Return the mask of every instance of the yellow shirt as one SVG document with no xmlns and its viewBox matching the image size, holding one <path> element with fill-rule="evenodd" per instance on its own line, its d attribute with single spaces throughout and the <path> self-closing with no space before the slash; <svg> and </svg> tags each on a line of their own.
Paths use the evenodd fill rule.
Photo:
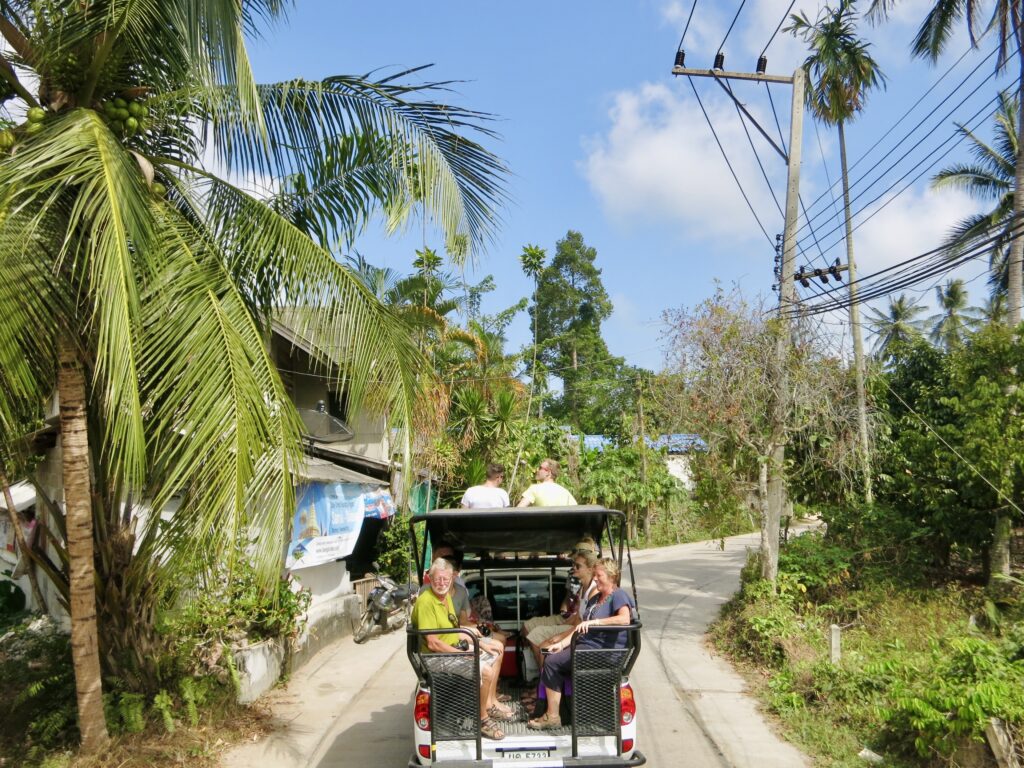
<svg viewBox="0 0 1024 768">
<path fill-rule="evenodd" d="M 577 502 L 570 492 L 562 486 L 555 482 L 545 482 L 532 484 L 524 493 L 523 499 L 528 501 L 531 506 L 545 507 L 558 506 L 575 506 Z"/>
<path fill-rule="evenodd" d="M 448 615 L 455 616 L 450 590 L 443 600 L 439 600 L 432 590 L 428 590 L 416 598 L 412 614 L 412 625 L 418 629 L 430 629 L 453 628 L 458 626 L 457 621 L 453 624 Z M 435 635 L 450 646 L 456 646 L 460 639 L 460 635 L 456 633 Z M 426 641 L 426 637 L 421 637 L 420 644 L 420 651 L 425 652 L 429 651 Z"/>
</svg>

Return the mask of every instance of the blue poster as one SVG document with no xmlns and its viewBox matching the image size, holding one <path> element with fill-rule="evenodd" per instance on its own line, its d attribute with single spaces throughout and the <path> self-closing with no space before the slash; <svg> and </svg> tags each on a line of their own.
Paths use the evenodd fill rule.
<svg viewBox="0 0 1024 768">
<path fill-rule="evenodd" d="M 394 514 L 394 504 L 389 491 L 385 488 L 355 483 L 310 483 L 299 486 L 297 493 L 297 507 L 292 526 L 292 534 L 286 557 L 286 568 L 292 570 L 320 565 L 346 557 L 352 553 L 365 517 L 386 518 Z"/>
</svg>

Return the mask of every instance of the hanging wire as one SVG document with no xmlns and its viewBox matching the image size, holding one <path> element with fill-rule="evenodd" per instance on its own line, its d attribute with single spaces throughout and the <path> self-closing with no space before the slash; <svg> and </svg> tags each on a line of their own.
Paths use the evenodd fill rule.
<svg viewBox="0 0 1024 768">
<path fill-rule="evenodd" d="M 729 36 L 735 25 L 745 5 L 746 0 L 742 0 L 738 9 L 718 49 L 718 52 L 721 53 Z"/>
<path fill-rule="evenodd" d="M 744 189 L 737 175 L 719 138 L 711 120 L 701 100 L 691 77 L 687 76 L 688 81 L 715 140 L 738 188 L 754 218 L 769 244 L 774 248 L 774 242 L 761 222 Z"/>
<path fill-rule="evenodd" d="M 787 10 L 783 15 L 775 30 L 764 47 L 759 57 L 764 56 L 788 17 L 795 4 L 796 0 L 792 0 Z"/>
<path fill-rule="evenodd" d="M 681 50 L 686 35 L 696 7 L 698 0 L 694 0 L 681 37 L 678 45 L 676 50 Z"/>
</svg>

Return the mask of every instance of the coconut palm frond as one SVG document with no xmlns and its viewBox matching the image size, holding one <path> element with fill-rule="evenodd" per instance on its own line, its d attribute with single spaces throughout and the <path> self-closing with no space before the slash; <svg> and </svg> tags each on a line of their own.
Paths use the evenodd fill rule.
<svg viewBox="0 0 1024 768">
<path fill-rule="evenodd" d="M 946 188 L 961 189 L 980 199 L 996 199 L 1007 192 L 1008 184 L 1006 179 L 994 175 L 985 169 L 975 166 L 957 164 L 944 169 L 935 175 L 930 182 L 935 189 Z"/>
<path fill-rule="evenodd" d="M 387 208 L 389 232 L 404 226 L 416 202 L 422 201 L 449 238 L 465 234 L 476 251 L 492 240 L 497 222 L 493 213 L 506 199 L 501 180 L 507 170 L 496 156 L 458 131 L 472 131 L 490 139 L 496 134 L 486 126 L 489 114 L 413 98 L 448 89 L 450 81 L 403 86 L 397 79 L 420 70 L 412 70 L 378 81 L 349 76 L 336 76 L 320 81 L 297 81 L 259 86 L 269 145 L 252 133 L 251 126 L 234 119 L 236 95 L 229 89 L 205 92 L 216 159 L 230 171 L 250 175 L 288 176 L 298 173 L 315 174 L 318 149 L 325 141 L 344 135 L 389 136 L 391 152 L 386 162 L 400 194 L 389 201 Z"/>
</svg>

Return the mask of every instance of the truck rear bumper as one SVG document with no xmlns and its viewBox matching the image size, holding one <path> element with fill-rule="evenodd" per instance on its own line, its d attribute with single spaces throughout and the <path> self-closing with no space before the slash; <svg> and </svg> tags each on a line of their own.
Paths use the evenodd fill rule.
<svg viewBox="0 0 1024 768">
<path fill-rule="evenodd" d="M 493 759 L 440 761 L 431 764 L 440 768 L 629 768 L 646 764 L 646 758 L 639 750 L 635 750 L 630 758 L 614 757 L 597 757 L 599 756 L 554 758 L 530 761 Z M 409 768 L 423 768 L 414 753 L 408 764 Z"/>
</svg>

